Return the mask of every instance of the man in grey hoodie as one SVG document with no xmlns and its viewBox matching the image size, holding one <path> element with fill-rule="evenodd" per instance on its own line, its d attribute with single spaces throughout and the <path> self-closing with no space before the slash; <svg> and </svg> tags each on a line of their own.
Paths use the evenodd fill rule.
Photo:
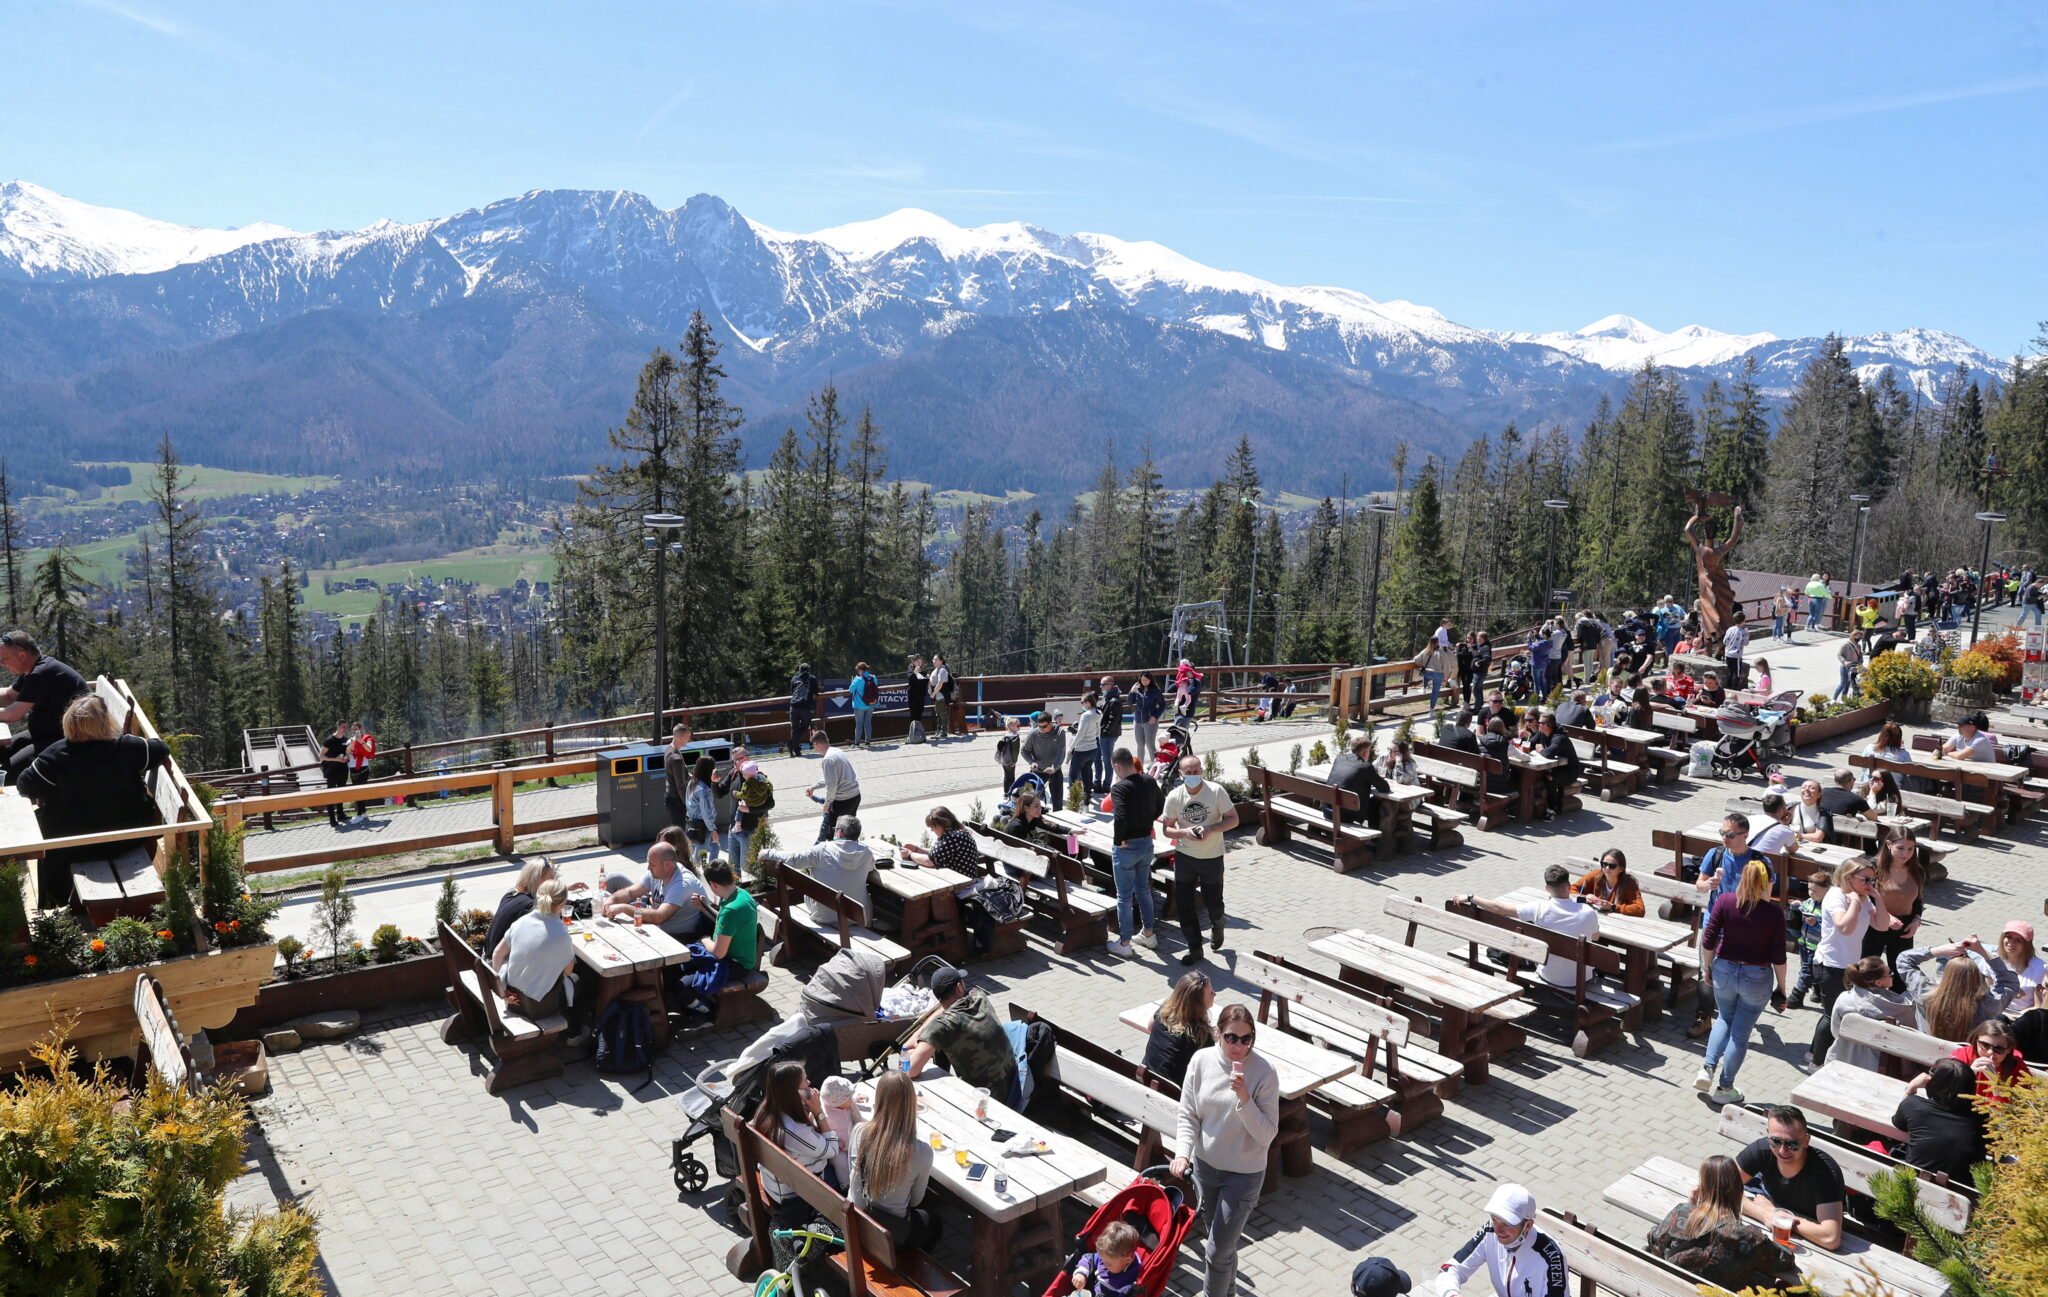
<svg viewBox="0 0 2048 1297">
<path fill-rule="evenodd" d="M 1223 1005 L 1216 1016 L 1217 1043 L 1196 1053 L 1183 1080 L 1171 1172 L 1184 1179 L 1192 1169 L 1199 1211 L 1204 1218 L 1204 1297 L 1229 1297 L 1235 1286 L 1237 1248 L 1248 1218 L 1258 1203 L 1278 1125 L 1279 1086 L 1274 1066 L 1253 1050 L 1257 1027 L 1251 1011 L 1241 1003 Z"/>
<path fill-rule="evenodd" d="M 876 867 L 873 851 L 860 841 L 862 825 L 857 815 L 845 814 L 835 820 L 832 840 L 794 851 L 764 849 L 759 857 L 770 864 L 785 863 L 810 875 L 821 884 L 842 894 L 860 905 L 869 923 L 873 923 L 869 884 Z M 839 915 L 829 906 L 808 898 L 805 902 L 806 913 L 816 922 L 836 927 Z"/>
</svg>

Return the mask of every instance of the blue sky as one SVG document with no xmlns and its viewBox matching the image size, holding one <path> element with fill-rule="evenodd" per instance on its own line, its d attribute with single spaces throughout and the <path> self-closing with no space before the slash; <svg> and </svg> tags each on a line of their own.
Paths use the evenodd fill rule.
<svg viewBox="0 0 2048 1297">
<path fill-rule="evenodd" d="M 1287 283 L 1325 283 L 1425 303 L 1479 328 L 1572 328 L 1619 310 L 1667 330 L 1685 324 L 1790 335 L 1924 325 L 1952 330 L 2001 355 L 2024 347 L 2048 313 L 2048 7 L 2040 4 L 1494 4 L 1185 0 L 1181 3 L 784 3 L 192 4 L 166 0 L 4 0 L 7 75 L 0 79 L 0 175 L 183 223 L 337 228 L 442 215 L 537 187 L 631 188 L 670 206 L 708 190 L 769 225 L 802 231 L 919 205 L 965 224 L 1011 219 L 1159 241 L 1199 260 Z"/>
</svg>

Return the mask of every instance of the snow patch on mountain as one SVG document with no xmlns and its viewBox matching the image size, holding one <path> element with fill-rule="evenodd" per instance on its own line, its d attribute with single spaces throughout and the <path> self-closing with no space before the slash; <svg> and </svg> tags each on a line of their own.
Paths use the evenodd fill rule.
<svg viewBox="0 0 2048 1297">
<path fill-rule="evenodd" d="M 1776 335 L 1765 332 L 1750 334 L 1729 334 L 1694 324 L 1666 333 L 1625 314 L 1612 314 L 1575 331 L 1540 333 L 1504 332 L 1503 339 L 1552 347 L 1615 372 L 1631 372 L 1650 362 L 1665 367 L 1689 368 L 1719 364 L 1738 357 L 1760 345 L 1777 341 Z"/>
<path fill-rule="evenodd" d="M 69 198 L 27 181 L 0 182 L 0 278 L 62 280 L 151 273 L 208 259 L 254 243 L 297 237 L 297 231 L 265 222 L 228 230 L 189 227 L 152 219 L 127 211 L 95 206 Z"/>
</svg>

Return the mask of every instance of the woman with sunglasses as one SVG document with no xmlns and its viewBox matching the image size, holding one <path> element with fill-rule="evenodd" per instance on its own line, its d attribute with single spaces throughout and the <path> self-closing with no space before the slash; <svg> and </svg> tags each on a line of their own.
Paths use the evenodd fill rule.
<svg viewBox="0 0 2048 1297">
<path fill-rule="evenodd" d="M 1997 1093 L 1997 1088 L 2032 1080 L 2033 1076 L 2007 1025 L 2001 1019 L 1991 1018 L 1980 1024 L 1950 1056 L 1952 1060 L 1966 1064 L 1975 1076 L 1977 1097 L 2002 1102 L 2005 1098 Z M 1926 1091 L 1932 1079 L 1931 1071 L 1920 1073 L 1907 1083 L 1908 1095 Z"/>
<path fill-rule="evenodd" d="M 1217 1016 L 1218 1043 L 1195 1054 L 1183 1082 L 1171 1172 L 1185 1179 L 1192 1168 L 1198 1210 L 1206 1220 L 1204 1297 L 1229 1297 L 1235 1286 L 1237 1248 L 1248 1219 L 1259 1200 L 1271 1148 L 1278 1132 L 1278 1081 L 1272 1064 L 1254 1052 L 1256 1028 L 1252 1013 L 1243 1003 L 1225 1005 Z"/>
<path fill-rule="evenodd" d="M 1816 984 L 1820 1012 L 1805 1065 L 1816 1068 L 1825 1062 L 1833 1044 L 1832 1013 L 1834 1003 L 1843 991 L 1845 971 L 1861 957 L 1865 934 L 1872 928 L 1887 931 L 1898 924 L 1876 896 L 1876 864 L 1870 857 L 1859 857 L 1837 867 L 1823 909 L 1821 938 L 1815 954 Z"/>
<path fill-rule="evenodd" d="M 1625 855 L 1621 850 L 1610 848 L 1602 854 L 1598 868 L 1580 877 L 1575 884 L 1574 892 L 1583 902 L 1603 913 L 1615 913 L 1635 917 L 1645 917 L 1646 905 L 1639 886 L 1628 873 Z"/>
</svg>

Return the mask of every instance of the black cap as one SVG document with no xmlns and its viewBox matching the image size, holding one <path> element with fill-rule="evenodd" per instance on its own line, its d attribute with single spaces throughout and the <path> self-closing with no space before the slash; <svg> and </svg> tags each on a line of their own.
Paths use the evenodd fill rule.
<svg viewBox="0 0 2048 1297">
<path fill-rule="evenodd" d="M 935 997 L 941 1000 L 947 999 L 964 981 L 964 975 L 956 968 L 946 967 L 933 974 L 930 981 L 930 988 Z"/>
<path fill-rule="evenodd" d="M 1370 1257 L 1358 1264 L 1353 1271 L 1351 1289 L 1354 1297 L 1394 1297 L 1410 1292 L 1412 1282 L 1407 1274 L 1382 1257 Z"/>
</svg>

